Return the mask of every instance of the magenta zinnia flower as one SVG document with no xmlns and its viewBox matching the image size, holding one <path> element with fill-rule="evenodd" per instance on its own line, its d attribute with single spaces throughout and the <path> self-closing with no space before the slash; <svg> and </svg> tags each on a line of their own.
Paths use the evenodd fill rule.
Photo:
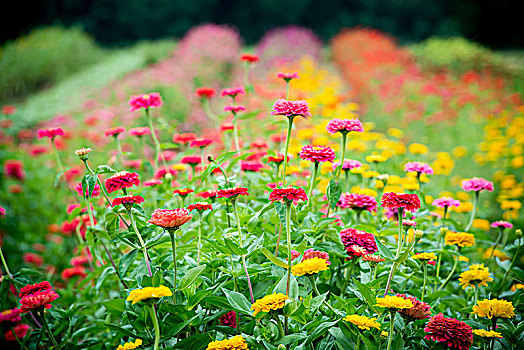
<svg viewBox="0 0 524 350">
<path fill-rule="evenodd" d="M 78 195 L 82 197 L 85 196 L 83 195 L 88 196 L 87 189 L 84 190 L 81 182 L 80 182 L 76 184 L 74 189 L 78 194 Z M 95 183 L 93 191 L 91 195 L 92 198 L 95 198 L 99 196 L 101 192 L 100 187 L 98 184 L 99 183 Z"/>
<path fill-rule="evenodd" d="M 246 109 L 244 106 L 240 105 L 229 105 L 224 107 L 224 111 L 229 112 L 235 113 L 236 114 L 240 112 L 246 111 Z"/>
<path fill-rule="evenodd" d="M 207 203 L 200 202 L 198 203 L 192 204 L 188 206 L 188 209 L 189 211 L 196 210 L 200 212 L 202 212 L 206 210 L 213 210 L 213 206 L 212 205 Z"/>
<path fill-rule="evenodd" d="M 139 204 L 143 202 L 144 202 L 144 198 L 138 195 L 125 195 L 127 196 L 118 197 L 113 200 L 112 205 L 114 207 L 119 205 L 123 205 L 126 209 L 130 209 L 132 207 L 133 203 Z"/>
<path fill-rule="evenodd" d="M 54 290 L 50 289 L 39 291 L 22 297 L 20 301 L 21 305 L 21 313 L 25 313 L 37 308 L 41 308 L 42 307 L 47 309 L 51 309 L 51 302 L 58 298 L 59 296 Z"/>
<path fill-rule="evenodd" d="M 236 87 L 223 89 L 221 93 L 221 97 L 228 96 L 232 96 L 230 97 L 234 98 L 238 95 L 245 95 L 246 93 L 244 86 L 238 86 Z"/>
<path fill-rule="evenodd" d="M 284 99 L 279 99 L 274 103 L 273 108 L 271 115 L 276 116 L 281 115 L 289 117 L 293 116 L 301 116 L 306 119 L 311 116 L 311 114 L 307 102 L 302 100 L 293 101 L 289 101 Z"/>
<path fill-rule="evenodd" d="M 354 160 L 344 160 L 342 167 L 342 170 L 347 171 L 348 171 L 354 168 L 358 168 L 361 167 L 362 163 L 360 161 Z M 336 170 L 340 165 L 340 161 L 335 161 L 332 166 L 333 170 Z"/>
<path fill-rule="evenodd" d="M 137 95 L 130 96 L 128 103 L 131 108 L 131 112 L 141 108 L 148 110 L 150 108 L 160 107 L 163 103 L 160 94 L 156 92 L 147 94 Z"/>
<path fill-rule="evenodd" d="M 288 82 L 293 79 L 298 79 L 299 77 L 298 73 L 287 73 L 279 72 L 277 75 L 278 78 L 282 78 L 283 79 L 287 82 Z"/>
<path fill-rule="evenodd" d="M 444 208 L 453 206 L 457 207 L 460 205 L 460 201 L 458 200 L 456 200 L 450 197 L 440 197 L 442 198 L 435 199 L 432 203 L 433 206 L 438 206 L 436 207 Z"/>
<path fill-rule="evenodd" d="M 118 127 L 115 127 L 105 130 L 104 133 L 105 136 L 112 136 L 116 137 L 120 134 L 125 132 L 125 128 L 121 126 L 116 126 Z"/>
<path fill-rule="evenodd" d="M 270 193 L 269 198 L 270 202 L 280 201 L 285 203 L 289 203 L 291 202 L 295 203 L 299 200 L 306 201 L 308 200 L 306 192 L 302 188 L 294 187 L 288 187 L 284 188 L 276 188 Z"/>
<path fill-rule="evenodd" d="M 364 129 L 362 124 L 358 118 L 352 119 L 342 119 L 335 118 L 327 123 L 326 129 L 331 135 L 337 132 L 346 133 L 354 131 L 355 132 L 363 132 Z"/>
<path fill-rule="evenodd" d="M 37 135 L 39 139 L 46 137 L 53 139 L 57 136 L 61 136 L 64 135 L 64 130 L 60 127 L 54 127 L 56 128 L 40 129 L 37 131 Z"/>
<path fill-rule="evenodd" d="M 378 203 L 374 197 L 362 194 L 351 193 L 345 192 L 347 193 L 343 193 L 337 205 L 341 208 L 347 208 L 352 209 L 358 211 L 366 210 L 372 212 L 376 211 Z"/>
<path fill-rule="evenodd" d="M 453 318 L 445 318 L 441 312 L 431 318 L 424 329 L 427 334 L 424 338 L 440 342 L 444 342 L 450 349 L 466 350 L 470 348 L 473 342 L 473 336 L 472 329 L 470 326 L 463 322 Z"/>
<path fill-rule="evenodd" d="M 249 195 L 248 190 L 247 188 L 241 187 L 235 187 L 237 188 L 233 188 L 219 189 L 217 192 L 217 198 L 231 198 L 232 200 L 236 200 L 240 195 L 245 196 Z"/>
<path fill-rule="evenodd" d="M 375 240 L 375 236 L 371 233 L 364 231 L 358 230 L 354 228 L 348 228 L 341 230 L 340 235 L 342 243 L 345 247 L 346 251 L 349 256 L 349 259 L 351 259 L 355 256 L 360 256 L 368 254 L 373 254 L 378 251 L 378 248 Z"/>
<path fill-rule="evenodd" d="M 398 193 L 391 192 L 385 193 L 382 197 L 382 206 L 392 209 L 397 208 L 395 209 L 403 208 L 409 211 L 414 211 L 419 210 L 421 206 L 419 197 L 415 194 Z"/>
<path fill-rule="evenodd" d="M 258 172 L 265 166 L 259 161 L 250 161 L 244 160 L 246 161 L 241 161 L 241 170 L 249 172 Z"/>
<path fill-rule="evenodd" d="M 328 162 L 326 161 L 332 162 L 335 158 L 335 151 L 328 146 L 325 147 L 321 146 L 316 146 L 306 145 L 300 150 L 299 157 L 302 159 L 308 160 L 312 162 Z"/>
<path fill-rule="evenodd" d="M 509 228 L 509 229 L 513 228 L 513 225 L 510 223 L 506 221 L 502 221 L 496 221 L 491 224 L 491 227 L 496 228 L 500 227 L 505 228 Z"/>
<path fill-rule="evenodd" d="M 197 155 L 188 155 L 190 156 L 185 156 L 182 158 L 180 162 L 183 164 L 188 164 L 193 165 L 202 163 L 201 162 L 201 157 Z"/>
<path fill-rule="evenodd" d="M 212 144 L 213 142 L 212 140 L 203 138 L 198 138 L 190 143 L 190 147 L 205 147 Z"/>
<path fill-rule="evenodd" d="M 219 321 L 220 325 L 224 326 L 228 326 L 234 328 L 238 327 L 237 326 L 236 321 L 236 312 L 234 311 L 230 311 L 228 312 L 220 317 L 219 316 Z"/>
<path fill-rule="evenodd" d="M 135 185 L 138 186 L 140 182 L 138 173 L 135 172 L 131 173 L 127 171 L 122 171 L 112 175 L 111 177 L 105 180 L 105 185 L 109 193 L 116 191 L 123 188 L 129 188 Z"/>
<path fill-rule="evenodd" d="M 156 209 L 152 214 L 151 219 L 148 220 L 148 222 L 157 226 L 162 227 L 166 229 L 176 228 L 176 229 L 191 220 L 192 216 L 187 208 L 178 208 L 176 209 Z"/>
<path fill-rule="evenodd" d="M 427 164 L 426 163 L 418 162 L 409 162 L 405 164 L 404 169 L 405 172 L 412 172 L 423 173 L 429 175 L 433 175 L 434 173 L 433 169 Z"/>
<path fill-rule="evenodd" d="M 21 310 L 18 308 L 14 308 L 12 309 L 11 309 L 0 312 L 0 323 L 7 322 L 9 322 L 15 324 L 19 323 L 21 320 Z"/>
<path fill-rule="evenodd" d="M 494 190 L 493 183 L 489 181 L 482 178 L 476 177 L 472 177 L 474 178 L 463 180 L 461 182 L 461 187 L 466 191 L 473 191 L 477 192 L 485 190 L 490 192 Z"/>
<path fill-rule="evenodd" d="M 149 127 L 138 127 L 130 129 L 128 133 L 133 136 L 134 136 L 140 137 L 144 135 L 149 135 L 151 132 Z"/>
</svg>

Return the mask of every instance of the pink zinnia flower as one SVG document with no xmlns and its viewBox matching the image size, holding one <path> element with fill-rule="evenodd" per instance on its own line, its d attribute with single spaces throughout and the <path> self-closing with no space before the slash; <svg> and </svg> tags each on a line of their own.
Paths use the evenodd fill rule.
<svg viewBox="0 0 524 350">
<path fill-rule="evenodd" d="M 326 129 L 331 135 L 337 132 L 346 133 L 354 131 L 355 132 L 363 132 L 364 129 L 362 124 L 358 118 L 352 119 L 342 119 L 335 118 L 327 123 Z"/>
<path fill-rule="evenodd" d="M 242 171 L 253 172 L 258 172 L 265 166 L 259 161 L 241 161 L 241 169 Z"/>
<path fill-rule="evenodd" d="M 276 116 L 281 115 L 289 117 L 300 116 L 304 117 L 306 119 L 311 116 L 311 114 L 307 102 L 302 100 L 294 101 L 288 101 L 284 99 L 278 99 L 274 104 L 272 110 L 271 115 Z"/>
<path fill-rule="evenodd" d="M 242 86 L 237 86 L 239 87 L 227 88 L 222 90 L 221 95 L 222 97 L 226 96 L 230 96 L 233 98 L 234 98 L 238 95 L 245 95 L 246 93 L 245 88 Z"/>
<path fill-rule="evenodd" d="M 479 192 L 485 190 L 490 192 L 494 190 L 493 183 L 483 178 L 476 177 L 472 177 L 474 178 L 463 180 L 461 182 L 461 187 L 466 191 L 472 191 Z"/>
<path fill-rule="evenodd" d="M 259 57 L 257 55 L 251 54 L 242 54 L 240 58 L 241 60 L 250 63 L 255 63 L 259 61 Z"/>
<path fill-rule="evenodd" d="M 78 194 L 78 195 L 82 197 L 85 196 L 83 195 L 88 196 L 88 190 L 86 189 L 84 190 L 81 182 L 80 182 L 76 184 L 74 189 Z M 91 195 L 92 198 L 95 198 L 99 196 L 101 192 L 100 186 L 96 183 L 95 183 L 93 191 Z"/>
<path fill-rule="evenodd" d="M 236 312 L 234 311 L 230 311 L 225 314 L 219 317 L 219 321 L 220 325 L 225 326 L 231 327 L 233 328 L 237 328 L 236 319 Z"/>
<path fill-rule="evenodd" d="M 305 251 L 302 260 L 312 259 L 310 258 L 318 257 L 324 259 L 329 266 L 331 263 L 329 260 L 329 254 L 326 252 L 318 251 L 311 248 Z"/>
<path fill-rule="evenodd" d="M 200 193 L 196 195 L 205 199 L 209 198 L 212 200 L 213 200 L 217 197 L 218 193 L 218 191 L 216 190 L 210 190 L 212 191 L 208 191 L 200 192 Z"/>
<path fill-rule="evenodd" d="M 445 318 L 441 312 L 431 318 L 423 330 L 428 334 L 423 338 L 439 342 L 442 342 L 451 349 L 466 350 L 470 348 L 473 342 L 473 337 L 472 328 L 464 322 L 458 320 L 453 318 Z"/>
<path fill-rule="evenodd" d="M 158 179 L 151 179 L 143 182 L 143 186 L 150 187 L 163 184 L 162 183 L 162 181 Z"/>
<path fill-rule="evenodd" d="M 111 136 L 116 137 L 120 134 L 125 132 L 125 128 L 121 126 L 116 126 L 118 127 L 115 127 L 105 130 L 104 135 L 107 136 Z"/>
<path fill-rule="evenodd" d="M 229 105 L 224 107 L 224 111 L 228 112 L 232 112 L 232 113 L 236 114 L 240 112 L 246 111 L 246 109 L 244 106 L 240 105 Z"/>
<path fill-rule="evenodd" d="M 23 297 L 20 301 L 21 305 L 21 313 L 25 313 L 30 311 L 34 309 L 43 307 L 47 309 L 51 309 L 51 302 L 57 299 L 59 296 L 56 292 L 50 289 L 39 291 L 34 293 Z"/>
<path fill-rule="evenodd" d="M 423 173 L 429 175 L 433 175 L 434 173 L 433 169 L 427 164 L 426 163 L 418 162 L 409 162 L 405 164 L 404 169 L 405 172 L 412 172 Z"/>
<path fill-rule="evenodd" d="M 448 208 L 452 206 L 458 207 L 460 205 L 460 201 L 458 200 L 456 200 L 450 197 L 442 197 L 435 199 L 432 203 L 432 205 L 437 207 L 444 208 Z"/>
<path fill-rule="evenodd" d="M 197 139 L 197 135 L 194 133 L 184 133 L 180 134 L 174 134 L 173 137 L 173 142 L 178 143 L 186 144 L 191 142 Z"/>
<path fill-rule="evenodd" d="M 56 128 L 40 129 L 37 131 L 37 135 L 39 139 L 46 137 L 47 137 L 53 140 L 56 136 L 60 136 L 64 135 L 64 130 L 60 127 L 54 127 Z"/>
<path fill-rule="evenodd" d="M 291 259 L 292 261 L 299 257 L 300 256 L 300 252 L 296 251 L 297 250 L 292 250 L 291 253 Z"/>
<path fill-rule="evenodd" d="M 114 207 L 119 205 L 123 205 L 128 210 L 132 207 L 134 203 L 139 204 L 143 202 L 144 202 L 144 198 L 138 195 L 125 195 L 127 196 L 118 197 L 113 200 L 112 205 Z"/>
<path fill-rule="evenodd" d="M 402 316 L 402 317 L 406 318 L 411 321 L 429 318 L 431 313 L 431 309 L 430 305 L 419 300 L 412 296 L 408 296 L 404 294 L 398 294 L 395 296 L 412 301 L 413 307 L 409 309 L 401 309 L 397 310 Z"/>
<path fill-rule="evenodd" d="M 203 138 L 199 138 L 191 142 L 190 147 L 205 147 L 212 144 L 213 142 L 212 140 Z"/>
<path fill-rule="evenodd" d="M 295 203 L 301 200 L 305 202 L 308 200 L 306 192 L 302 188 L 292 187 L 288 187 L 284 188 L 276 188 L 270 193 L 269 198 L 270 202 L 280 201 L 284 203 L 288 203 L 292 202 Z"/>
<path fill-rule="evenodd" d="M 249 195 L 248 190 L 247 188 L 241 187 L 234 187 L 236 188 L 231 188 L 221 189 L 217 191 L 217 198 L 230 198 L 235 201 L 237 197 L 241 195 L 245 196 Z"/>
<path fill-rule="evenodd" d="M 15 179 L 20 181 L 24 180 L 26 176 L 25 172 L 23 168 L 23 162 L 18 160 L 13 160 L 9 159 L 5 161 L 4 166 L 4 173 L 6 177 Z"/>
<path fill-rule="evenodd" d="M 201 157 L 196 155 L 190 155 L 188 156 L 184 156 L 181 160 L 180 162 L 183 164 L 188 164 L 193 165 L 202 163 L 201 162 Z"/>
<path fill-rule="evenodd" d="M 0 312 L 0 323 L 7 322 L 13 323 L 16 324 L 20 322 L 21 320 L 21 310 L 18 308 L 14 308 L 12 309 L 11 309 Z"/>
<path fill-rule="evenodd" d="M 328 146 L 324 147 L 325 146 L 316 146 L 306 145 L 300 150 L 299 157 L 302 159 L 308 160 L 312 162 L 328 162 L 326 161 L 332 162 L 335 158 L 335 153 L 333 149 Z"/>
<path fill-rule="evenodd" d="M 288 82 L 293 79 L 298 79 L 299 77 L 298 73 L 287 73 L 279 72 L 277 75 L 278 78 L 282 78 L 283 79 L 287 82 Z"/>
<path fill-rule="evenodd" d="M 176 209 L 156 209 L 152 214 L 151 219 L 148 220 L 149 223 L 168 229 L 171 228 L 178 228 L 184 224 L 191 220 L 192 216 L 187 208 L 178 208 Z"/>
<path fill-rule="evenodd" d="M 160 94 L 156 92 L 147 94 L 137 95 L 130 96 L 128 103 L 131 108 L 131 112 L 141 108 L 147 110 L 150 108 L 154 108 L 162 106 L 163 103 Z"/>
<path fill-rule="evenodd" d="M 131 173 L 127 171 L 122 171 L 112 175 L 112 176 L 105 180 L 105 185 L 109 193 L 116 191 L 123 188 L 129 188 L 136 185 L 137 187 L 140 183 L 139 176 L 136 172 Z"/>
<path fill-rule="evenodd" d="M 47 281 L 42 281 L 42 282 L 31 285 L 27 285 L 20 289 L 19 297 L 21 298 L 41 291 L 48 290 L 52 289 L 52 288 L 51 284 Z"/>
<path fill-rule="evenodd" d="M 513 225 L 510 223 L 506 221 L 502 221 L 496 221 L 491 224 L 491 227 L 496 228 L 500 227 L 503 228 L 509 228 L 509 229 L 513 228 Z"/>
<path fill-rule="evenodd" d="M 351 259 L 355 256 L 361 256 L 367 254 L 375 254 L 378 250 L 374 235 L 365 231 L 358 230 L 354 228 L 347 228 L 340 231 L 340 236 L 342 243 L 345 247 L 347 254 L 349 255 L 349 259 Z M 365 252 L 363 254 L 362 250 L 363 248 Z M 362 248 L 357 250 L 357 247 Z"/>
<path fill-rule="evenodd" d="M 358 168 L 361 167 L 362 163 L 360 161 L 354 160 L 344 160 L 342 167 L 342 170 L 347 171 L 348 171 L 354 168 Z M 333 162 L 332 169 L 335 170 L 340 166 L 340 161 Z"/>
<path fill-rule="evenodd" d="M 213 206 L 212 205 L 207 203 L 199 202 L 200 203 L 195 203 L 188 206 L 188 209 L 189 211 L 196 210 L 200 212 L 202 212 L 206 210 L 213 210 Z"/>
<path fill-rule="evenodd" d="M 392 209 L 394 208 L 396 209 L 403 208 L 409 211 L 414 211 L 419 210 L 421 206 L 419 197 L 415 194 L 398 193 L 391 192 L 385 193 L 382 197 L 382 206 Z"/>
<path fill-rule="evenodd" d="M 43 257 L 40 255 L 35 253 L 29 252 L 27 252 L 23 254 L 23 260 L 25 263 L 32 264 L 36 266 L 41 266 L 43 263 Z"/>
<path fill-rule="evenodd" d="M 196 89 L 196 92 L 199 98 L 204 99 L 209 99 L 213 97 L 215 93 L 215 89 L 208 87 L 202 87 Z"/>
<path fill-rule="evenodd" d="M 14 342 L 18 340 L 22 340 L 26 336 L 30 329 L 30 326 L 26 324 L 18 324 L 11 329 L 5 332 L 5 338 L 7 342 Z"/>
<path fill-rule="evenodd" d="M 250 144 L 250 147 L 254 148 L 263 149 L 268 148 L 269 146 L 267 142 L 261 139 L 258 139 L 254 141 Z"/>
<path fill-rule="evenodd" d="M 171 176 L 176 177 L 178 173 L 177 170 L 171 168 L 161 167 L 155 171 L 154 178 L 158 180 L 161 179 L 162 179 L 168 174 L 173 175 Z"/>
<path fill-rule="evenodd" d="M 130 135 L 140 137 L 144 135 L 148 135 L 151 134 L 151 131 L 149 127 L 137 127 L 129 130 L 128 132 Z"/>
<path fill-rule="evenodd" d="M 377 202 L 375 198 L 367 195 L 362 194 L 352 193 L 347 192 L 343 193 L 337 205 L 341 208 L 347 208 L 352 209 L 358 211 L 366 210 L 372 212 L 377 211 Z"/>
</svg>

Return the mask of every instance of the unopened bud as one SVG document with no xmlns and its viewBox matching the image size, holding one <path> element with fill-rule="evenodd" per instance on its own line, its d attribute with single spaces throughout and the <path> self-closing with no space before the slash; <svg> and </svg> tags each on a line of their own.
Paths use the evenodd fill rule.
<svg viewBox="0 0 524 350">
<path fill-rule="evenodd" d="M 208 162 L 215 162 L 214 157 L 211 155 L 210 154 L 207 158 Z"/>
<path fill-rule="evenodd" d="M 517 229 L 515 232 L 518 238 L 519 236 L 519 238 L 522 237 L 522 231 L 521 229 Z"/>
<path fill-rule="evenodd" d="M 279 344 L 277 348 L 279 350 L 285 350 L 288 348 L 283 344 Z"/>
<path fill-rule="evenodd" d="M 75 153 L 80 159 L 84 161 L 88 159 L 88 154 L 93 150 L 90 148 L 82 148 L 77 150 L 76 149 Z"/>
<path fill-rule="evenodd" d="M 424 231 L 419 229 L 415 229 L 414 231 L 414 235 L 416 239 L 421 239 L 423 237 Z"/>
</svg>

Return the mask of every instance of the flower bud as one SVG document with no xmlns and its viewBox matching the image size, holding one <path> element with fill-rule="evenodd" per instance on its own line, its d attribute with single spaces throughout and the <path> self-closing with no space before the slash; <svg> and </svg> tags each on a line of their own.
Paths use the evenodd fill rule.
<svg viewBox="0 0 524 350">
<path fill-rule="evenodd" d="M 414 235 L 416 239 L 421 239 L 423 237 L 424 231 L 419 229 L 415 229 L 414 231 Z"/>
<path fill-rule="evenodd" d="M 517 236 L 517 237 L 521 238 L 522 236 L 522 231 L 521 229 L 517 229 L 515 232 Z"/>
<path fill-rule="evenodd" d="M 93 150 L 90 148 L 82 148 L 77 150 L 76 149 L 75 154 L 83 161 L 89 160 L 88 159 L 88 154 Z"/>
<path fill-rule="evenodd" d="M 279 350 L 285 350 L 288 348 L 283 344 L 279 344 L 277 348 Z"/>
</svg>

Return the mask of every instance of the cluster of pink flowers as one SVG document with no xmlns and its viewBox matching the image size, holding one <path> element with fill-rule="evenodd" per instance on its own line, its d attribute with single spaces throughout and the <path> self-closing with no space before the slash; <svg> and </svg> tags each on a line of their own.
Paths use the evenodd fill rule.
<svg viewBox="0 0 524 350">
<path fill-rule="evenodd" d="M 306 201 L 308 200 L 306 192 L 302 188 L 294 187 L 287 187 L 285 188 L 276 188 L 270 193 L 269 198 L 270 202 L 280 201 L 284 203 L 292 202 L 296 204 L 299 200 Z"/>
<path fill-rule="evenodd" d="M 157 226 L 165 228 L 177 228 L 181 226 L 191 220 L 192 216 L 187 208 L 178 208 L 176 209 L 157 209 L 152 213 L 151 217 L 148 222 Z"/>
<path fill-rule="evenodd" d="M 425 339 L 441 342 L 449 348 L 461 350 L 466 350 L 470 348 L 473 342 L 473 337 L 472 328 L 466 323 L 453 318 L 445 318 L 441 312 L 431 318 L 423 330 L 428 334 L 426 334 Z"/>
<path fill-rule="evenodd" d="M 433 169 L 427 164 L 422 162 L 409 162 L 405 164 L 404 169 L 405 172 L 415 172 L 421 174 L 433 175 L 434 173 Z"/>
<path fill-rule="evenodd" d="M 460 205 L 460 201 L 458 200 L 456 200 L 450 197 L 443 197 L 435 199 L 432 203 L 432 205 L 442 208 L 448 208 L 453 206 L 457 207 Z"/>
<path fill-rule="evenodd" d="M 382 206 L 392 209 L 396 209 L 403 208 L 409 211 L 415 211 L 421 208 L 420 198 L 415 194 L 398 193 L 390 192 L 383 194 L 382 199 Z"/>
<path fill-rule="evenodd" d="M 302 147 L 298 156 L 302 159 L 308 160 L 312 162 L 332 162 L 335 158 L 335 153 L 333 149 L 328 146 L 315 146 L 307 145 Z"/>
<path fill-rule="evenodd" d="M 131 173 L 127 171 L 122 171 L 112 175 L 112 176 L 105 180 L 105 185 L 109 193 L 125 188 L 129 188 L 136 185 L 137 187 L 140 183 L 139 176 L 136 172 Z"/>
<path fill-rule="evenodd" d="M 131 108 L 131 112 L 141 108 L 147 110 L 150 108 L 154 108 L 162 106 L 163 102 L 161 97 L 159 93 L 155 92 L 147 94 L 135 95 L 130 97 L 128 103 Z"/>
<path fill-rule="evenodd" d="M 493 183 L 483 178 L 477 177 L 472 177 L 474 178 L 463 180 L 461 182 L 461 187 L 466 191 L 472 191 L 479 192 L 484 190 L 490 192 L 494 190 Z"/>
<path fill-rule="evenodd" d="M 354 193 L 350 193 L 346 192 L 347 193 L 343 193 L 337 205 L 338 207 L 343 208 L 347 208 L 359 211 L 366 210 L 372 212 L 377 211 L 377 202 L 375 198 L 367 195 Z"/>
<path fill-rule="evenodd" d="M 358 230 L 354 228 L 348 228 L 341 230 L 340 235 L 341 240 L 343 244 L 350 259 L 356 256 L 360 256 L 368 254 L 373 254 L 378 251 L 378 248 L 375 240 L 375 236 L 371 233 L 364 231 Z"/>
<path fill-rule="evenodd" d="M 276 116 L 281 115 L 289 117 L 292 116 L 301 116 L 306 119 L 311 116 L 311 113 L 308 105 L 306 101 L 301 100 L 295 101 L 290 101 L 283 99 L 279 99 L 273 104 L 271 115 Z"/>
<path fill-rule="evenodd" d="M 339 132 L 343 133 L 354 132 L 363 132 L 364 130 L 363 125 L 358 118 L 352 119 L 340 119 L 336 118 L 329 121 L 325 129 L 331 134 Z"/>
</svg>

